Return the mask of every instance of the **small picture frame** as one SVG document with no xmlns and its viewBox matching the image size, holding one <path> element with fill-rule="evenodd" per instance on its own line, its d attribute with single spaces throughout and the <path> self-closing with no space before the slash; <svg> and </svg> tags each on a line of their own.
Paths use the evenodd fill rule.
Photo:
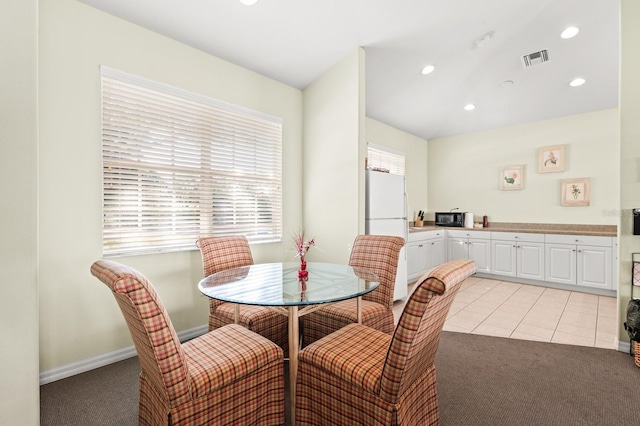
<svg viewBox="0 0 640 426">
<path fill-rule="evenodd" d="M 565 170 L 565 145 L 556 145 L 552 146 L 548 146 L 539 148 L 538 161 L 538 173 L 561 172 Z"/>
<path fill-rule="evenodd" d="M 568 179 L 562 180 L 561 191 L 562 196 L 561 201 L 561 206 L 588 206 L 590 203 L 590 178 L 578 178 L 576 179 Z"/>
<path fill-rule="evenodd" d="M 524 188 L 524 165 L 511 165 L 509 166 L 505 166 L 500 168 L 499 180 L 499 186 L 501 190 L 520 190 Z"/>
</svg>

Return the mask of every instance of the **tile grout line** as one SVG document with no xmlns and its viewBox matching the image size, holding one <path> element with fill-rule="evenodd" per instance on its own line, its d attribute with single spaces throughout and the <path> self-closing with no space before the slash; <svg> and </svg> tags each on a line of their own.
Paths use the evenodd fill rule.
<svg viewBox="0 0 640 426">
<path fill-rule="evenodd" d="M 469 295 L 477 296 L 471 302 L 447 319 L 448 320 L 457 316 L 463 312 L 471 312 L 467 309 L 479 300 L 479 299 L 488 295 L 502 283 L 518 285 L 518 288 L 497 306 L 476 325 L 469 331 L 465 333 L 470 334 L 474 333 L 478 328 L 484 324 L 488 318 L 496 312 L 519 292 L 524 288 L 531 286 L 525 284 L 512 282 L 503 280 L 495 280 L 497 283 L 483 293 L 465 292 Z M 562 304 L 562 309 L 559 317 L 554 326 L 550 340 L 545 340 L 539 336 L 531 335 L 537 337 L 548 343 L 571 344 L 570 343 L 554 342 L 553 339 L 558 331 L 558 327 L 567 311 L 567 308 L 572 297 L 577 292 L 569 290 L 560 290 L 569 293 Z M 545 288 L 537 296 L 526 312 L 520 319 L 515 327 L 506 338 L 518 339 L 516 337 L 512 337 L 516 330 L 531 312 L 541 301 L 542 297 L 549 288 Z M 596 324 L 593 333 L 593 343 L 588 347 L 596 347 L 597 331 L 597 325 L 602 319 L 600 314 L 601 300 L 602 296 L 598 295 L 596 311 Z M 471 285 L 467 286 L 467 289 L 473 287 L 479 282 L 485 279 L 477 281 Z M 526 341 L 531 339 L 522 339 Z"/>
<path fill-rule="evenodd" d="M 454 314 L 450 317 L 445 320 L 445 322 L 452 318 L 456 316 L 461 312 L 468 308 L 469 306 L 475 302 L 481 297 L 485 295 L 491 291 L 495 286 L 495 284 L 492 288 L 486 291 L 477 297 L 471 302 L 466 305 L 466 306 L 459 310 Z M 471 285 L 467 286 L 467 288 L 471 286 L 472 285 L 474 285 L 478 282 L 479 282 L 486 279 L 482 278 L 477 280 L 476 283 L 471 284 Z M 472 329 L 469 333 L 470 334 L 474 331 L 477 326 L 476 327 Z M 460 293 L 462 292 L 458 292 L 458 296 Z"/>
<path fill-rule="evenodd" d="M 533 307 L 537 304 L 541 297 L 544 292 L 544 289 L 538 296 L 534 302 L 529 308 L 527 312 L 518 323 L 514 329 L 509 336 L 509 338 L 515 338 L 511 336 L 515 333 L 515 332 L 518 327 L 526 317 L 531 311 Z"/>
<path fill-rule="evenodd" d="M 596 342 L 597 330 L 597 322 L 599 314 L 598 310 L 599 306 L 599 298 L 600 296 L 598 294 L 598 305 L 596 308 L 596 325 L 593 331 L 593 344 L 588 346 L 591 347 L 595 347 Z M 569 291 L 569 297 L 567 298 L 567 302 L 566 302 L 561 316 L 556 327 L 556 331 L 554 331 L 554 336 L 557 329 L 557 327 L 560 323 L 568 305 L 572 295 L 577 292 L 571 291 Z"/>
<path fill-rule="evenodd" d="M 570 291 L 569 290 L 569 294 L 565 302 L 560 316 L 556 324 L 556 326 L 554 329 L 554 333 L 552 334 L 550 342 L 554 343 L 553 342 L 553 339 L 556 334 L 558 326 L 560 323 L 564 314 L 565 314 L 566 309 L 568 302 L 571 297 L 572 292 Z"/>
<path fill-rule="evenodd" d="M 518 289 L 511 294 L 508 298 L 498 305 L 498 307 L 494 308 L 492 312 L 479 323 L 472 331 L 473 332 L 474 331 L 484 323 L 491 315 L 497 311 L 499 307 L 503 305 L 508 300 L 519 290 L 523 287 L 523 285 L 518 283 L 513 283 L 515 284 L 519 284 L 519 285 Z M 501 280 L 492 289 L 492 290 L 501 283 L 506 282 Z"/>
</svg>

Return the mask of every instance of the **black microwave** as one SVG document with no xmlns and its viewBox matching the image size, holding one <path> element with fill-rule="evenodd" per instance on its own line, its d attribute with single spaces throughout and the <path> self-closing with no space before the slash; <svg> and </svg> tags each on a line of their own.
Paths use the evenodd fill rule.
<svg viewBox="0 0 640 426">
<path fill-rule="evenodd" d="M 463 212 L 435 212 L 435 225 L 439 226 L 458 227 L 464 227 L 465 213 Z"/>
</svg>

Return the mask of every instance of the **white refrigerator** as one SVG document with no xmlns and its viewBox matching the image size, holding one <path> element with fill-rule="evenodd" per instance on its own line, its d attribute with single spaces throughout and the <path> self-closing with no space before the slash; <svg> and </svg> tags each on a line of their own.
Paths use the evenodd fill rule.
<svg viewBox="0 0 640 426">
<path fill-rule="evenodd" d="M 405 239 L 405 245 L 400 252 L 397 271 L 394 295 L 394 300 L 406 298 L 408 293 L 407 278 L 407 266 L 406 243 L 408 236 L 408 226 L 406 209 L 405 176 L 367 170 L 366 177 L 365 233 L 371 235 L 384 235 L 399 236 Z"/>
</svg>

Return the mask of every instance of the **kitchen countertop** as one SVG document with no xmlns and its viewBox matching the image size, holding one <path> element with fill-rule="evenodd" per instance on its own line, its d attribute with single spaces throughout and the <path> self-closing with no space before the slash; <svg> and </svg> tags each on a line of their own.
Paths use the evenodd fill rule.
<svg viewBox="0 0 640 426">
<path fill-rule="evenodd" d="M 527 233 L 573 235 L 600 236 L 617 237 L 617 225 L 588 225 L 566 224 L 549 224 L 527 223 L 501 223 L 499 222 L 489 223 L 489 227 L 483 228 L 476 228 L 450 227 L 436 226 L 432 222 L 425 222 L 424 227 L 413 227 L 411 221 L 409 231 L 411 233 L 438 230 L 456 230 L 485 231 L 523 233 Z"/>
</svg>

